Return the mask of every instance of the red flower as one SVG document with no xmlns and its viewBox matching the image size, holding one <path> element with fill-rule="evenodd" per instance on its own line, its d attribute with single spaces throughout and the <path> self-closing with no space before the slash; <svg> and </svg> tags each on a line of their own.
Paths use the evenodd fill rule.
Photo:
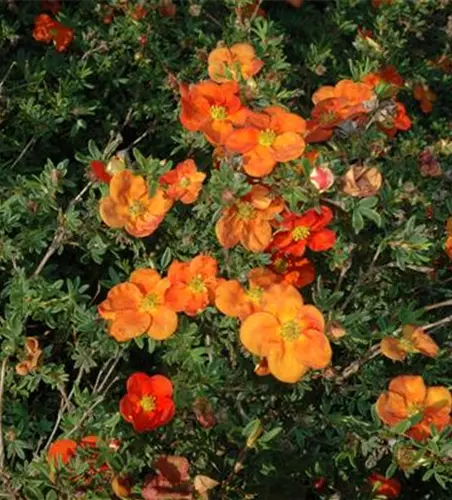
<svg viewBox="0 0 452 500">
<path fill-rule="evenodd" d="M 411 126 L 411 121 L 409 116 L 407 115 L 406 110 L 404 105 L 396 101 L 396 106 L 394 116 L 390 118 L 383 123 L 378 123 L 379 127 L 384 133 L 390 137 L 394 137 L 398 130 L 407 131 Z"/>
<path fill-rule="evenodd" d="M 288 284 L 298 288 L 302 288 L 312 283 L 315 279 L 315 268 L 311 261 L 306 258 L 301 258 L 290 256 L 285 256 L 281 253 L 277 253 L 273 255 L 270 269 L 282 277 L 282 283 Z"/>
<path fill-rule="evenodd" d="M 389 479 L 378 473 L 374 472 L 368 477 L 368 481 L 373 488 L 374 493 L 384 496 L 389 499 L 393 499 L 399 497 L 401 490 L 401 485 L 399 481 L 395 479 Z"/>
<path fill-rule="evenodd" d="M 62 52 L 66 50 L 73 38 L 74 31 L 72 29 L 65 26 L 58 22 L 54 29 L 53 39 L 55 47 L 58 52 Z"/>
<path fill-rule="evenodd" d="M 332 248 L 336 241 L 336 235 L 334 231 L 326 228 L 333 218 L 333 213 L 327 206 L 320 206 L 320 213 L 315 209 L 310 209 L 300 216 L 290 212 L 286 212 L 283 216 L 283 220 L 278 225 L 279 231 L 275 234 L 269 248 L 273 252 L 300 257 L 304 254 L 306 247 L 316 252 L 328 250 Z"/>
<path fill-rule="evenodd" d="M 107 172 L 105 163 L 101 161 L 96 160 L 92 160 L 90 164 L 91 169 L 93 174 L 96 179 L 97 180 L 104 183 L 109 184 L 112 177 L 108 172 Z"/>
<path fill-rule="evenodd" d="M 173 388 L 170 380 L 161 375 L 155 375 L 151 377 L 141 372 L 136 372 L 130 376 L 127 382 L 127 393 L 120 402 L 120 412 L 124 419 L 132 424 L 136 432 L 141 432 L 150 431 L 158 427 L 166 424 L 174 417 L 175 411 L 175 406 L 172 398 Z"/>
<path fill-rule="evenodd" d="M 52 19 L 49 15 L 45 14 L 41 14 L 35 18 L 35 23 L 33 33 L 33 38 L 39 42 L 50 43 L 52 39 L 51 29 L 53 29 L 56 23 L 56 21 Z"/>
</svg>

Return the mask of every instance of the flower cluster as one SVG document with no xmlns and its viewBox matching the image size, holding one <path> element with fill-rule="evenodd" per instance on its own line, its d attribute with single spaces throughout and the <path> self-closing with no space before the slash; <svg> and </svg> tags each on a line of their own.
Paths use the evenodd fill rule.
<svg viewBox="0 0 452 500">
<path fill-rule="evenodd" d="M 48 44 L 52 42 L 58 52 L 65 52 L 72 40 L 74 35 L 74 30 L 65 26 L 47 14 L 40 14 L 35 19 L 35 23 L 33 33 L 33 38 L 38 41 Z"/>
</svg>

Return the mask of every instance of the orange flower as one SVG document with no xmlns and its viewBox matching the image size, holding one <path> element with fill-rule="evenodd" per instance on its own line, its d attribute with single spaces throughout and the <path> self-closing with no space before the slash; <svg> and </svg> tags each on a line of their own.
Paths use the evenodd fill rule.
<svg viewBox="0 0 452 500">
<path fill-rule="evenodd" d="M 415 84 L 413 87 L 413 96 L 416 100 L 420 101 L 420 106 L 423 113 L 428 114 L 432 112 L 433 106 L 433 102 L 437 100 L 437 96 L 434 92 L 430 90 L 428 86 L 423 84 Z"/>
<path fill-rule="evenodd" d="M 449 258 L 452 260 L 452 217 L 449 217 L 447 221 L 446 229 L 447 233 L 447 238 L 445 244 L 445 251 Z"/>
<path fill-rule="evenodd" d="M 74 30 L 65 26 L 58 22 L 53 29 L 53 40 L 55 47 L 58 52 L 62 52 L 66 50 L 73 38 L 74 34 Z"/>
<path fill-rule="evenodd" d="M 133 175 L 128 169 L 120 172 L 115 173 L 111 179 L 109 195 L 100 201 L 100 215 L 104 223 L 113 228 L 124 228 L 131 235 L 137 237 L 143 237 L 148 236 L 154 232 L 162 221 L 165 215 L 172 205 L 173 201 L 167 198 L 162 189 L 158 189 L 154 196 L 150 198 L 148 192 L 148 187 L 144 178 L 138 175 Z"/>
<path fill-rule="evenodd" d="M 422 417 L 421 421 L 410 427 L 406 434 L 418 441 L 425 441 L 431 434 L 431 426 L 435 427 L 439 432 L 450 424 L 450 414 L 452 406 L 452 395 L 446 387 L 426 387 L 421 376 L 403 375 L 395 378 L 390 382 L 388 391 L 381 394 L 376 405 L 376 410 L 379 417 L 384 423 L 390 426 L 394 426 L 410 417 L 418 414 Z"/>
<path fill-rule="evenodd" d="M 256 268 L 251 270 L 248 274 L 249 287 L 246 289 L 236 280 L 223 281 L 218 287 L 216 291 L 215 304 L 218 309 L 224 314 L 231 317 L 236 317 L 243 321 L 249 315 L 260 311 L 261 307 L 264 290 L 268 288 L 272 285 L 281 281 L 277 275 L 268 269 L 262 268 Z"/>
<path fill-rule="evenodd" d="M 378 126 L 385 134 L 391 138 L 400 130 L 407 131 L 411 126 L 411 121 L 409 117 L 406 112 L 405 106 L 397 101 L 394 109 L 391 113 L 389 117 L 385 116 L 384 119 L 379 121 Z"/>
<path fill-rule="evenodd" d="M 215 296 L 215 291 L 220 281 L 216 276 L 218 268 L 217 261 L 212 257 L 205 255 L 199 255 L 188 262 L 173 261 L 168 270 L 168 278 L 170 286 L 166 293 L 166 299 L 171 307 L 178 312 L 184 312 L 190 316 L 194 316 L 200 313 L 210 304 L 214 302 Z"/>
<path fill-rule="evenodd" d="M 39 42 L 50 43 L 52 40 L 52 30 L 55 26 L 57 22 L 53 19 L 47 14 L 39 14 L 35 19 L 34 23 L 33 38 Z"/>
<path fill-rule="evenodd" d="M 386 478 L 385 476 L 375 472 L 373 472 L 368 478 L 368 483 L 372 486 L 374 494 L 380 495 L 388 499 L 393 499 L 399 497 L 401 492 L 401 485 L 399 481 L 395 479 L 390 478 Z"/>
<path fill-rule="evenodd" d="M 195 202 L 199 195 L 206 174 L 198 171 L 195 162 L 192 160 L 187 160 L 180 163 L 173 169 L 160 177 L 160 184 L 167 188 L 165 190 L 167 196 L 173 200 L 179 200 L 185 204 L 189 204 Z"/>
<path fill-rule="evenodd" d="M 220 84 L 208 81 L 194 85 L 188 86 L 184 84 L 180 84 L 181 100 L 181 108 L 180 121 L 185 128 L 190 131 L 201 131 L 209 142 L 215 145 L 221 145 L 236 127 L 244 124 L 248 114 L 248 110 L 242 104 L 239 97 L 239 85 L 235 82 L 228 82 Z"/>
<path fill-rule="evenodd" d="M 226 47 L 214 49 L 209 55 L 208 60 L 208 73 L 210 78 L 215 82 L 221 83 L 231 80 L 238 81 L 242 78 L 246 80 L 252 77 L 260 71 L 264 63 L 256 57 L 254 49 L 250 44 L 243 43 L 233 45 L 230 49 Z"/>
<path fill-rule="evenodd" d="M 315 269 L 311 261 L 306 258 L 302 258 L 287 256 L 281 253 L 275 253 L 272 257 L 271 269 L 281 276 L 281 283 L 293 286 L 297 288 L 302 288 L 312 283 L 315 278 Z"/>
<path fill-rule="evenodd" d="M 275 224 L 278 230 L 274 236 L 268 250 L 297 257 L 301 257 L 305 252 L 306 248 L 316 252 L 325 251 L 331 249 L 336 242 L 336 233 L 332 230 L 325 227 L 333 220 L 333 214 L 330 208 L 322 205 L 319 210 L 315 209 L 310 209 L 300 215 L 290 212 L 285 212 L 282 216 L 282 220 Z"/>
<path fill-rule="evenodd" d="M 405 325 L 403 329 L 403 334 L 401 340 L 393 337 L 386 337 L 381 341 L 380 348 L 383 355 L 395 361 L 404 361 L 409 353 L 420 353 L 429 357 L 436 357 L 439 347 L 429 335 L 427 335 L 421 327 L 416 327 L 412 325 Z"/>
<path fill-rule="evenodd" d="M 166 292 L 170 286 L 170 282 L 167 278 L 163 279 L 155 270 L 142 268 L 135 271 L 131 274 L 130 281 L 116 285 L 108 292 L 107 297 L 98 307 L 99 315 L 108 321 L 109 334 L 119 342 L 127 341 L 146 333 L 155 340 L 163 340 L 169 337 L 176 331 L 178 323 L 177 315 L 171 307 L 165 297 Z"/>
<path fill-rule="evenodd" d="M 312 96 L 312 100 L 315 106 L 311 113 L 311 120 L 307 121 L 308 133 L 305 141 L 309 143 L 327 141 L 332 137 L 333 129 L 339 125 L 345 120 L 356 118 L 359 115 L 368 113 L 375 98 L 371 85 L 361 82 L 354 82 L 350 80 L 342 80 L 334 86 L 323 86 L 316 91 Z"/>
<path fill-rule="evenodd" d="M 246 318 L 241 327 L 240 334 L 241 341 L 246 348 L 255 355 L 267 359 L 269 371 L 280 381 L 291 383 L 297 382 L 310 369 L 317 369 L 324 368 L 330 363 L 332 354 L 330 344 L 324 333 L 324 319 L 320 311 L 311 305 L 304 305 L 302 297 L 293 286 L 275 284 L 264 293 L 262 301 L 262 311 L 252 314 Z"/>
<path fill-rule="evenodd" d="M 26 355 L 25 359 L 17 364 L 15 368 L 16 373 L 21 376 L 25 376 L 36 368 L 38 364 L 39 359 L 43 351 L 39 347 L 39 340 L 35 337 L 27 337 L 25 340 L 25 347 Z"/>
<path fill-rule="evenodd" d="M 272 236 L 272 228 L 270 222 L 278 214 L 283 210 L 283 203 L 281 199 L 273 199 L 268 188 L 260 185 L 254 185 L 249 193 L 235 202 L 232 206 L 224 209 L 221 217 L 218 221 L 215 229 L 218 240 L 224 248 L 231 248 L 240 243 L 249 250 L 256 253 L 264 251 L 270 243 Z"/>
<path fill-rule="evenodd" d="M 72 440 L 68 439 L 59 439 L 52 443 L 48 451 L 47 458 L 49 465 L 56 467 L 60 463 L 65 465 L 76 455 L 76 451 L 78 446 L 76 442 Z"/>
<path fill-rule="evenodd" d="M 127 394 L 120 400 L 120 412 L 122 416 L 127 422 L 132 423 L 134 430 L 139 433 L 153 430 L 158 427 L 165 425 L 174 417 L 175 411 L 175 406 L 172 398 L 173 392 L 173 387 L 171 381 L 162 375 L 149 376 L 141 372 L 136 372 L 129 377 L 127 381 Z"/>
<path fill-rule="evenodd" d="M 286 112 L 281 107 L 273 106 L 264 109 L 263 113 L 250 113 L 247 121 L 250 125 L 233 131 L 228 137 L 225 143 L 226 148 L 234 152 L 243 154 L 244 169 L 247 174 L 256 177 L 262 177 L 271 173 L 278 162 L 286 162 L 300 157 L 305 149 L 305 143 L 303 137 L 306 130 L 306 121 L 296 114 Z"/>
<path fill-rule="evenodd" d="M 393 65 L 387 65 L 380 70 L 376 73 L 370 73 L 366 75 L 362 78 L 362 82 L 367 84 L 375 89 L 381 82 L 390 86 L 388 93 L 392 95 L 396 94 L 399 89 L 403 86 L 405 82 L 404 80 Z"/>
</svg>

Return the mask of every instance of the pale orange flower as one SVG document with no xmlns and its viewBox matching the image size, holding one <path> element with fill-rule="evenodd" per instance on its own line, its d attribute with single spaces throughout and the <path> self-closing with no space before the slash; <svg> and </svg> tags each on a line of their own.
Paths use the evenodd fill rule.
<svg viewBox="0 0 452 500">
<path fill-rule="evenodd" d="M 205 255 L 199 255 L 188 262 L 173 261 L 168 270 L 168 279 L 170 283 L 170 287 L 166 293 L 166 299 L 172 308 L 178 312 L 185 312 L 188 316 L 193 316 L 200 313 L 210 304 L 214 302 L 215 298 L 215 291 L 221 279 L 217 278 L 218 265 L 217 261 L 212 257 Z"/>
<path fill-rule="evenodd" d="M 249 315 L 260 311 L 264 290 L 276 283 L 278 283 L 283 279 L 267 268 L 254 268 L 248 274 L 249 287 L 245 288 L 236 280 L 230 280 L 222 282 L 218 287 L 216 291 L 215 304 L 218 309 L 224 314 L 231 317 L 236 317 L 243 321 Z"/>
<path fill-rule="evenodd" d="M 439 347 L 430 336 L 426 334 L 422 328 L 411 325 L 404 325 L 402 338 L 398 339 L 393 337 L 386 337 L 381 341 L 380 348 L 383 355 L 395 361 L 404 361 L 409 353 L 420 353 L 429 357 L 436 357 Z"/>
<path fill-rule="evenodd" d="M 25 358 L 21 361 L 15 366 L 15 370 L 18 375 L 25 376 L 32 371 L 36 369 L 40 357 L 43 351 L 39 347 L 39 340 L 35 337 L 27 337 L 25 340 L 25 350 L 26 354 Z"/>
<path fill-rule="evenodd" d="M 221 83 L 231 80 L 238 81 L 241 77 L 246 80 L 252 77 L 260 71 L 264 63 L 256 57 L 255 50 L 250 44 L 244 43 L 234 44 L 231 48 L 223 47 L 212 50 L 208 58 L 208 72 L 209 76 L 214 82 Z"/>
<path fill-rule="evenodd" d="M 354 165 L 345 173 L 341 180 L 342 182 L 342 192 L 350 196 L 362 198 L 373 196 L 379 191 L 382 185 L 383 178 L 379 170 L 375 167 L 367 167 L 363 165 Z"/>
<path fill-rule="evenodd" d="M 101 317 L 108 321 L 109 334 L 119 342 L 127 341 L 146 333 L 155 340 L 165 340 L 177 330 L 178 320 L 176 313 L 170 306 L 165 297 L 166 292 L 170 286 L 170 281 L 166 278 L 162 279 L 156 270 L 141 268 L 132 273 L 129 282 L 118 284 L 109 291 L 106 299 L 99 305 L 98 310 Z"/>
<path fill-rule="evenodd" d="M 346 99 L 345 107 L 349 108 L 349 112 L 365 112 L 367 109 L 365 104 L 374 100 L 375 98 L 373 91 L 372 86 L 362 82 L 353 82 L 355 81 L 345 79 L 340 81 L 334 86 L 322 86 L 312 95 L 312 102 L 316 105 L 327 99 L 333 98 Z"/>
<path fill-rule="evenodd" d="M 202 188 L 202 184 L 206 176 L 206 174 L 197 170 L 197 167 L 194 161 L 190 159 L 180 163 L 173 169 L 160 177 L 160 184 L 163 185 L 167 196 L 173 200 L 179 200 L 185 204 L 190 204 L 196 201 Z"/>
<path fill-rule="evenodd" d="M 418 441 L 425 441 L 431 434 L 431 427 L 435 427 L 437 431 L 441 431 L 450 424 L 452 403 L 452 395 L 446 387 L 426 387 L 421 376 L 403 375 L 391 380 L 388 391 L 381 394 L 376 405 L 376 410 L 379 417 L 384 423 L 392 427 L 415 415 L 420 414 L 422 418 L 418 423 L 410 427 L 406 434 Z"/>
<path fill-rule="evenodd" d="M 299 158 L 305 149 L 304 134 L 306 130 L 306 121 L 296 114 L 290 113 L 277 106 L 273 106 L 264 109 L 262 113 L 250 113 L 246 121 L 249 125 L 233 131 L 227 138 L 225 144 L 226 148 L 234 152 L 242 154 L 244 170 L 249 176 L 262 177 L 271 173 L 278 162 L 285 162 Z"/>
<path fill-rule="evenodd" d="M 269 370 L 278 380 L 289 383 L 294 383 L 301 379 L 310 369 L 319 369 L 324 368 L 330 363 L 332 354 L 329 342 L 324 333 L 324 319 L 322 313 L 312 305 L 304 305 L 302 297 L 294 287 L 285 285 L 276 284 L 263 293 L 261 312 L 257 312 L 248 316 L 242 324 L 240 332 L 240 337 L 243 344 L 251 353 L 267 360 Z"/>
<path fill-rule="evenodd" d="M 124 170 L 114 174 L 110 182 L 109 189 L 109 195 L 100 201 L 100 215 L 104 223 L 111 228 L 124 228 L 131 235 L 137 237 L 146 237 L 153 233 L 157 228 L 172 205 L 173 201 L 168 198 L 162 189 L 158 189 L 153 197 L 149 197 L 148 187 L 144 178 L 138 175 L 134 175 L 128 170 Z"/>
<path fill-rule="evenodd" d="M 284 205 L 281 199 L 275 199 L 272 197 L 269 189 L 261 185 L 253 185 L 251 191 L 245 196 L 236 201 L 232 206 L 224 209 L 221 217 L 218 221 L 215 229 L 218 240 L 224 248 L 231 248 L 240 243 L 249 250 L 256 253 L 265 251 L 272 238 L 272 227 L 270 223 L 283 209 Z"/>
<path fill-rule="evenodd" d="M 415 84 L 413 87 L 413 96 L 416 100 L 420 101 L 420 106 L 423 113 L 428 114 L 432 112 L 433 106 L 433 102 L 437 100 L 437 95 L 432 91 L 430 89 L 427 85 L 423 84 Z"/>
</svg>

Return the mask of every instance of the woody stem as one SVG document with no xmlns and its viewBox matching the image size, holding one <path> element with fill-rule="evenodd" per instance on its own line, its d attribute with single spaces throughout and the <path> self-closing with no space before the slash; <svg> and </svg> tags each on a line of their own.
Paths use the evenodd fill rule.
<svg viewBox="0 0 452 500">
<path fill-rule="evenodd" d="M 4 467 L 4 459 L 5 455 L 4 453 L 3 430 L 3 402 L 5 377 L 6 373 L 6 369 L 8 361 L 8 357 L 5 357 L 2 362 L 0 370 L 0 472 L 2 472 Z"/>
</svg>

